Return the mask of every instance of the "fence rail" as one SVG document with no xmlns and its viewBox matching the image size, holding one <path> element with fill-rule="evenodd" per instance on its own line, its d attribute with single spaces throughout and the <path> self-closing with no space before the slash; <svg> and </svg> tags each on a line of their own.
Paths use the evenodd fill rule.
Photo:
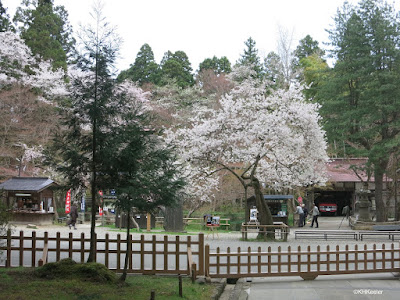
<svg viewBox="0 0 400 300">
<path fill-rule="evenodd" d="M 175 236 L 171 240 L 166 234 L 159 240 L 155 234 L 149 240 L 142 234 L 138 239 L 130 236 L 131 248 L 131 257 L 128 269 L 128 273 L 157 274 L 190 274 L 194 263 L 198 268 L 195 275 L 204 275 L 204 233 L 199 233 L 197 240 L 189 236 Z M 0 250 L 5 250 L 5 258 L 2 263 L 0 259 L 0 267 L 13 267 L 22 266 L 35 267 L 48 262 L 55 262 L 68 257 L 82 263 L 86 261 L 89 253 L 90 238 L 86 237 L 82 232 L 80 236 L 74 236 L 70 232 L 68 237 L 61 237 L 59 231 L 55 236 L 51 236 L 46 232 L 41 236 L 37 236 L 34 230 L 31 236 L 24 236 L 24 232 L 20 231 L 19 235 L 13 235 L 9 233 L 4 237 L 0 237 L 0 242 L 6 240 L 6 247 L 0 247 Z M 102 263 L 111 270 L 119 272 L 123 270 L 123 262 L 127 252 L 127 240 L 119 234 L 113 239 L 107 233 L 104 238 L 96 238 L 95 261 Z"/>
<path fill-rule="evenodd" d="M 325 250 L 321 250 L 321 246 L 317 246 L 317 250 L 312 251 L 309 245 L 304 251 L 299 247 L 293 251 L 290 245 L 286 251 L 282 251 L 281 247 L 278 247 L 278 251 L 271 251 L 271 247 L 268 247 L 268 251 L 262 252 L 260 246 L 256 251 L 252 251 L 250 247 L 244 251 L 239 247 L 236 252 L 232 252 L 228 247 L 226 252 L 221 252 L 220 248 L 217 248 L 215 253 L 211 253 L 208 244 L 205 248 L 205 264 L 206 276 L 217 278 L 263 277 L 280 276 L 299 276 L 305 279 L 313 279 L 320 275 L 348 274 L 361 273 L 392 272 L 400 272 L 400 248 L 392 243 L 388 250 L 383 243 L 379 250 L 375 243 L 371 249 L 366 245 L 359 250 L 358 245 L 354 245 L 354 249 L 349 249 L 349 244 L 342 249 L 338 246 L 332 250 L 328 244 Z"/>
<path fill-rule="evenodd" d="M 224 252 L 219 248 L 210 252 L 210 246 L 204 244 L 204 234 L 200 233 L 196 239 L 189 236 L 161 236 L 151 235 L 130 236 L 129 241 L 132 249 L 130 262 L 128 268 L 128 273 L 155 274 L 185 274 L 193 278 L 204 275 L 216 278 L 262 277 L 281 276 L 299 276 L 305 279 L 313 279 L 320 275 L 389 272 L 400 272 L 400 248 L 398 244 L 382 245 L 378 248 L 376 244 L 360 246 L 356 244 L 350 249 L 349 244 L 341 248 L 337 246 L 332 248 L 328 245 L 323 249 L 319 245 L 312 251 L 310 246 L 293 248 L 289 246 L 285 252 L 279 245 L 277 251 L 272 251 L 270 247 L 263 251 L 259 246 L 256 251 L 250 248 L 233 250 L 229 247 Z M 90 239 L 83 234 L 79 236 L 69 233 L 68 237 L 61 237 L 59 231 L 55 236 L 51 236 L 46 232 L 41 236 L 37 236 L 35 231 L 28 237 L 21 230 L 18 235 L 11 235 L 10 231 L 6 236 L 0 236 L 0 243 L 3 253 L 0 257 L 0 267 L 35 267 L 50 262 L 55 262 L 68 257 L 82 263 L 86 261 L 89 254 Z M 95 261 L 103 264 L 112 271 L 121 272 L 127 251 L 127 239 L 119 234 L 112 238 L 107 234 L 102 238 L 96 237 Z"/>
</svg>

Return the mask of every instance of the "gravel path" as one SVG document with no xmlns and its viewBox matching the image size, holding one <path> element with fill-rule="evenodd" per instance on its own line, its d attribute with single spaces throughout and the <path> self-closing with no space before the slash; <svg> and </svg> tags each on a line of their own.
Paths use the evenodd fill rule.
<svg viewBox="0 0 400 300">
<path fill-rule="evenodd" d="M 326 245 L 330 245 L 331 249 L 337 245 L 341 247 L 347 245 L 351 246 L 356 244 L 360 245 L 369 244 L 367 245 L 376 244 L 379 246 L 384 243 L 390 246 L 391 242 L 382 238 L 370 239 L 362 241 L 356 241 L 351 239 L 341 240 L 328 240 L 328 241 L 313 239 L 294 239 L 294 232 L 299 229 L 304 230 L 339 230 L 339 225 L 341 230 L 351 230 L 346 219 L 339 217 L 319 217 L 320 229 L 310 228 L 308 223 L 306 227 L 300 228 L 295 227 L 290 229 L 290 233 L 287 242 L 276 242 L 248 241 L 241 241 L 241 232 L 218 233 L 218 236 L 205 231 L 205 244 L 209 244 L 211 250 L 215 250 L 219 246 L 224 252 L 229 246 L 233 252 L 239 247 L 247 250 L 248 247 L 256 249 L 261 246 L 263 251 L 270 246 L 272 250 L 277 250 L 279 246 L 285 252 L 289 245 L 293 250 L 300 246 L 303 250 L 308 246 L 315 250 L 319 244 L 324 250 Z M 19 234 L 20 230 L 24 231 L 24 235 L 31 235 L 34 230 L 37 235 L 43 235 L 44 232 L 48 232 L 50 236 L 55 236 L 57 232 L 61 232 L 61 236 L 67 236 L 71 231 L 74 236 L 80 236 L 83 232 L 87 238 L 90 236 L 90 223 L 77 224 L 77 230 L 70 230 L 68 226 L 59 224 L 44 226 L 39 226 L 35 229 L 29 228 L 25 225 L 16 225 L 14 228 L 14 234 Z M 98 238 L 103 238 L 107 233 L 112 238 L 120 234 L 122 239 L 126 237 L 126 230 L 112 229 L 108 227 L 102 227 L 99 222 L 96 227 L 96 231 Z M 134 238 L 138 238 L 141 234 L 145 234 L 145 239 L 151 239 L 151 235 L 164 236 L 164 232 L 140 233 L 136 232 L 136 230 L 132 230 L 131 233 Z M 248 233 L 249 239 L 256 239 L 256 233 Z M 168 235 L 169 239 L 175 239 L 175 235 Z M 192 240 L 197 235 L 197 233 L 193 233 Z M 185 239 L 186 235 L 181 235 L 180 238 Z M 396 247 L 399 242 L 395 242 Z"/>
</svg>

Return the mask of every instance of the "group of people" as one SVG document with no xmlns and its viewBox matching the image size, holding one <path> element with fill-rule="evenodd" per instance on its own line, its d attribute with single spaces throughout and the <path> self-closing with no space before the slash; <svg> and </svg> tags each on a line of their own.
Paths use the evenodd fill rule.
<svg viewBox="0 0 400 300">
<path fill-rule="evenodd" d="M 310 227 L 313 227 L 315 222 L 316 228 L 320 227 L 319 226 L 318 221 L 319 211 L 318 207 L 314 204 L 310 214 L 304 203 L 302 204 L 297 206 L 296 210 L 296 214 L 299 214 L 298 227 L 301 227 L 306 226 L 306 220 L 308 215 L 311 214 L 312 216 L 312 222 Z"/>
</svg>

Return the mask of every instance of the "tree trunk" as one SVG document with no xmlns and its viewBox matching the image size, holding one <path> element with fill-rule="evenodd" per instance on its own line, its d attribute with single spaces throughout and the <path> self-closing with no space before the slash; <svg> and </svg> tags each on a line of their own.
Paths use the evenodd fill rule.
<svg viewBox="0 0 400 300">
<path fill-rule="evenodd" d="M 124 268 L 121 276 L 119 279 L 120 281 L 125 282 L 127 275 L 127 271 L 129 260 L 131 256 L 131 249 L 130 230 L 130 213 L 128 210 L 127 217 L 127 231 L 126 246 L 127 252 L 125 258 L 124 264 Z"/>
<path fill-rule="evenodd" d="M 184 228 L 183 223 L 183 210 L 182 203 L 180 203 L 173 207 L 166 207 L 165 211 L 164 224 L 164 229 L 165 231 L 178 232 L 182 232 Z"/>
<path fill-rule="evenodd" d="M 91 221 L 90 240 L 90 247 L 89 254 L 87 262 L 94 262 L 95 252 L 96 247 L 95 242 L 96 244 L 95 235 L 95 228 L 96 210 L 97 212 L 96 205 L 96 191 L 94 182 L 92 180 L 92 187 L 91 191 L 92 195 L 91 212 Z"/>
<path fill-rule="evenodd" d="M 273 221 L 271 212 L 264 199 L 264 197 L 261 190 L 261 186 L 258 180 L 259 179 L 253 178 L 252 183 L 252 187 L 254 188 L 256 201 L 256 205 L 258 212 L 258 214 L 260 225 L 273 225 Z M 275 235 L 274 232 L 269 232 L 266 237 L 273 239 Z M 264 238 L 263 234 L 259 234 L 259 238 Z"/>
<path fill-rule="evenodd" d="M 375 194 L 376 214 L 376 221 L 379 222 L 383 222 L 387 221 L 386 209 L 385 204 L 383 198 L 383 179 L 384 173 L 383 171 L 384 169 L 380 167 L 376 167 L 375 170 L 374 174 L 375 178 Z"/>
</svg>

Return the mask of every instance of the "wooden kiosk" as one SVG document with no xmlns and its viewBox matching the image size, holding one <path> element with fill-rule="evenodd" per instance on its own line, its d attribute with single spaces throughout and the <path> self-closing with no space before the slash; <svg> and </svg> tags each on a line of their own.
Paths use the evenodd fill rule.
<svg viewBox="0 0 400 300">
<path fill-rule="evenodd" d="M 0 184 L 0 192 L 2 191 L 5 196 L 5 204 L 12 210 L 11 223 L 26 224 L 44 225 L 53 223 L 54 213 L 54 208 L 53 203 L 54 199 L 52 187 L 56 185 L 54 181 L 48 178 L 40 177 L 14 177 Z"/>
<path fill-rule="evenodd" d="M 288 225 L 288 206 L 289 202 L 293 200 L 293 195 L 264 195 L 264 200 L 268 206 L 272 214 L 273 222 L 281 222 Z M 247 204 L 247 208 L 250 212 L 256 205 L 254 196 L 248 198 Z M 249 222 L 254 220 L 245 220 Z"/>
</svg>

